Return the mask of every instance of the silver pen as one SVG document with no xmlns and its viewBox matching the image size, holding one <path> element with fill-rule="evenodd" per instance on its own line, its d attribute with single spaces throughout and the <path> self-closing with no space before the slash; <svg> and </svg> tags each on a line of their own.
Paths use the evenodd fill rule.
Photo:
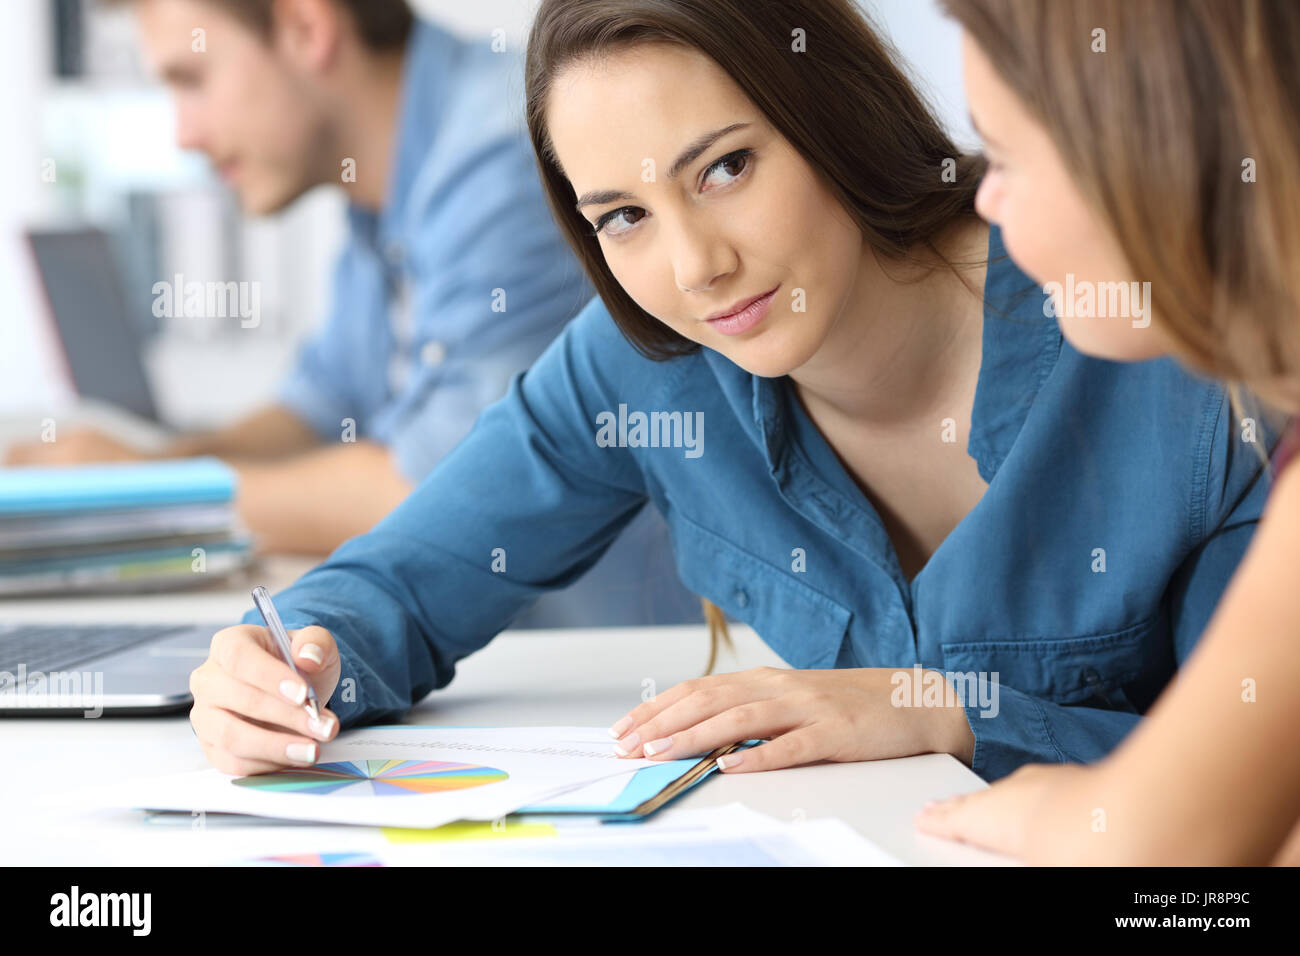
<svg viewBox="0 0 1300 956">
<path fill-rule="evenodd" d="M 277 644 L 286 663 L 304 682 L 307 692 L 303 706 L 314 720 L 319 718 L 320 707 L 318 699 L 310 680 L 299 671 L 293 659 L 291 641 L 266 588 L 258 585 L 251 592 L 255 604 Z"/>
</svg>

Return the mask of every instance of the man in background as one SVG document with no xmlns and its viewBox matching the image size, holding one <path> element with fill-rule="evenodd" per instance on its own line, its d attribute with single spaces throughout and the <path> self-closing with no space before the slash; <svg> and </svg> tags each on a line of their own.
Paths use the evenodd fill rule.
<svg viewBox="0 0 1300 956">
<path fill-rule="evenodd" d="M 8 464 L 41 464 L 212 455 L 228 460 L 239 473 L 237 508 L 263 550 L 323 554 L 382 519 L 467 433 L 481 410 L 505 393 L 510 380 L 535 359 L 592 293 L 550 218 L 522 121 L 518 58 L 483 41 L 471 44 L 413 15 L 405 0 L 108 0 L 133 7 L 147 56 L 175 96 L 179 146 L 204 152 L 251 215 L 276 213 L 316 186 L 334 185 L 347 195 L 347 240 L 335 267 L 330 311 L 322 328 L 305 344 L 273 403 L 215 432 L 176 437 L 159 453 L 147 454 L 90 429 L 9 449 Z M 555 613 L 534 614 L 529 624 L 667 623 L 698 618 L 698 609 L 673 573 L 662 522 L 647 508 L 567 602 L 551 601 Z"/>
</svg>

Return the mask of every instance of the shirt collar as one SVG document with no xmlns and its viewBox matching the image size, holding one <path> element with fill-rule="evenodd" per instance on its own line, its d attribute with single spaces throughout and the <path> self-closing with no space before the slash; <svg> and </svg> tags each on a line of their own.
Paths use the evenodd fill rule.
<svg viewBox="0 0 1300 956">
<path fill-rule="evenodd" d="M 984 293 L 982 356 L 972 413 L 968 452 L 977 464 L 981 477 L 989 483 L 1010 451 L 1040 391 L 1058 361 L 1063 341 L 1056 318 L 1043 306 L 1048 299 L 1042 288 L 1018 269 L 1009 259 L 998 227 L 990 226 L 987 270 Z"/>
<path fill-rule="evenodd" d="M 1044 313 L 1045 293 L 1009 260 L 997 226 L 990 226 L 986 277 L 981 366 L 974 400 L 968 449 L 985 481 L 991 481 L 1016 439 L 1037 396 L 1059 357 L 1062 340 L 1055 318 Z M 770 472 L 775 472 L 786 451 L 788 434 L 787 407 L 780 397 L 786 381 L 749 374 L 718 353 L 706 348 L 704 353 L 738 418 L 766 457 Z"/>
<path fill-rule="evenodd" d="M 774 471 L 784 449 L 784 417 L 776 386 L 779 380 L 753 375 L 713 349 L 701 347 L 700 351 L 711 370 L 739 425 L 764 452 L 770 471 Z"/>
</svg>

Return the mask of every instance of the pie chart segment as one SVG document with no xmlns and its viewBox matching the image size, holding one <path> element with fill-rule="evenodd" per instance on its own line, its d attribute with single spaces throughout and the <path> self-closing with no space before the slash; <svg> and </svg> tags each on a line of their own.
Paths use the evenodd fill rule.
<svg viewBox="0 0 1300 956">
<path fill-rule="evenodd" d="M 318 795 L 377 796 L 395 796 L 425 794 L 472 788 L 509 779 L 507 773 L 495 768 L 456 762 L 385 760 L 364 760 L 328 763 L 306 768 L 288 768 L 280 771 L 239 778 L 233 781 L 236 785 L 264 791 Z"/>
</svg>

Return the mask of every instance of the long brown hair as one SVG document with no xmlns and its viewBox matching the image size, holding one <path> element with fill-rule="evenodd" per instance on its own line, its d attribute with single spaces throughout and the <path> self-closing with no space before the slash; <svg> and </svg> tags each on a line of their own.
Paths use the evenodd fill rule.
<svg viewBox="0 0 1300 956">
<path fill-rule="evenodd" d="M 984 159 L 960 153 L 911 82 L 896 55 L 852 0 L 542 0 L 530 32 L 525 70 L 527 123 L 548 202 L 561 230 L 625 338 L 647 358 L 666 361 L 699 348 L 639 307 L 613 276 L 590 226 L 575 208 L 576 194 L 555 154 L 546 125 L 547 98 L 556 74 L 574 61 L 649 42 L 673 43 L 697 49 L 720 66 L 819 176 L 855 222 L 878 256 L 903 260 L 922 250 L 947 263 L 935 244 L 955 220 L 974 216 L 974 198 Z M 722 610 L 703 600 L 711 641 L 708 672 L 714 668 L 720 640 L 730 643 Z"/>
<path fill-rule="evenodd" d="M 894 53 L 851 0 L 542 0 L 531 30 L 525 70 L 527 123 L 551 211 L 617 325 L 636 348 L 651 359 L 668 359 L 699 348 L 639 307 L 611 274 L 590 225 L 575 208 L 576 196 L 555 154 L 546 126 L 547 99 L 554 77 L 569 63 L 646 42 L 675 43 L 701 51 L 724 69 L 775 128 L 818 173 L 876 251 L 895 259 L 929 246 L 959 217 L 971 214 L 983 159 L 961 154 L 909 80 Z"/>
<path fill-rule="evenodd" d="M 945 7 L 986 54 L 994 69 L 1051 137 L 1084 196 L 1102 216 L 1137 276 L 1150 282 L 1153 308 L 1179 359 L 1294 414 L 1300 396 L 1300 179 L 1296 166 L 1300 152 L 1300 5 L 1292 0 L 1079 0 L 943 0 Z"/>
</svg>

